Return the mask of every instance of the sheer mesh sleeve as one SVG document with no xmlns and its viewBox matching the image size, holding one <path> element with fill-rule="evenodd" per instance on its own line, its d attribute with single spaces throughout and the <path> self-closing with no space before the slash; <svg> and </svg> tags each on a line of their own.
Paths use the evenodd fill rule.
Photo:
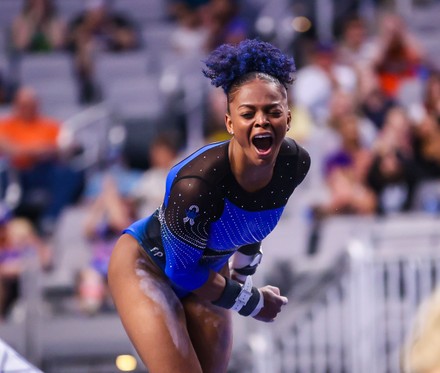
<svg viewBox="0 0 440 373">
<path fill-rule="evenodd" d="M 171 190 L 167 205 L 162 214 L 161 220 L 162 224 L 162 236 L 164 248 L 166 252 L 166 265 L 165 272 L 173 282 L 187 290 L 191 291 L 201 286 L 207 279 L 209 275 L 209 269 L 198 265 L 208 240 L 210 222 L 216 219 L 222 207 L 223 203 L 216 195 L 215 189 L 202 179 L 194 177 L 187 177 L 176 181 Z"/>
<path fill-rule="evenodd" d="M 302 183 L 310 168 L 311 162 L 310 156 L 309 154 L 305 149 L 298 145 L 298 160 L 296 176 L 296 186 L 297 186 Z"/>
</svg>

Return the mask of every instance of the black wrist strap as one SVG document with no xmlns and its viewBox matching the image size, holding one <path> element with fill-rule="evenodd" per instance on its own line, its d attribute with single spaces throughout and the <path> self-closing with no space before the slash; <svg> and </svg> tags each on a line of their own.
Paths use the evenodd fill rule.
<svg viewBox="0 0 440 373">
<path fill-rule="evenodd" d="M 222 294 L 218 300 L 212 302 L 213 304 L 224 308 L 237 310 L 241 316 L 249 316 L 255 311 L 257 312 L 256 307 L 262 307 L 260 300 L 261 295 L 257 288 L 252 286 L 252 281 L 251 276 L 247 278 L 244 285 L 225 277 L 226 284 Z"/>
</svg>

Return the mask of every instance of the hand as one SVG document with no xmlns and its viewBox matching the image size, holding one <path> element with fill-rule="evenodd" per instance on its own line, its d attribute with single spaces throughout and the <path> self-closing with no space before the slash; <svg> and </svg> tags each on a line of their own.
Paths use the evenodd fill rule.
<svg viewBox="0 0 440 373">
<path fill-rule="evenodd" d="M 259 289 L 264 298 L 264 305 L 260 312 L 254 317 L 257 320 L 265 322 L 273 322 L 278 313 L 281 312 L 281 307 L 287 304 L 288 300 L 286 297 L 280 295 L 280 291 L 279 288 L 269 285 L 268 285 Z"/>
</svg>

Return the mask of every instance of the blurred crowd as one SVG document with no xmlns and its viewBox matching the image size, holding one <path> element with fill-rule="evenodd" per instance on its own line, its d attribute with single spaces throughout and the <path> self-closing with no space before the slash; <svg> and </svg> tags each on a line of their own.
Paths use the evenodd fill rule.
<svg viewBox="0 0 440 373">
<path fill-rule="evenodd" d="M 307 250 L 309 256 L 318 251 L 320 223 L 333 215 L 387 215 L 418 210 L 440 212 L 440 200 L 417 198 L 421 186 L 440 181 L 440 72 L 416 35 L 395 12 L 379 11 L 381 2 L 376 2 L 378 11 L 377 24 L 371 25 L 355 7 L 347 13 L 332 40 L 320 40 L 313 31 L 298 36 L 285 52 L 298 51 L 296 77 L 290 93 L 293 122 L 289 134 L 308 149 L 312 157 L 312 168 L 307 180 L 308 203 L 307 214 L 313 227 Z M 86 173 L 75 168 L 69 160 L 80 150 L 75 142 L 60 147 L 61 121 L 48 115 L 42 110 L 36 90 L 5 74 L 0 61 L 0 102 L 2 109 L 0 119 L 1 190 L 2 196 L 0 223 L 0 320 L 7 317 L 13 304 L 19 298 L 18 283 L 28 249 L 38 251 L 42 270 L 52 270 L 51 240 L 60 217 L 68 206 L 85 206 L 86 213 L 81 231 L 91 250 L 91 260 L 78 275 L 76 290 L 76 309 L 90 314 L 112 306 L 105 287 L 107 264 L 112 246 L 122 229 L 134 220 L 161 204 L 164 180 L 168 169 L 183 154 L 185 141 L 174 133 L 161 132 L 144 147 L 148 163 L 141 169 L 131 167 L 122 153 L 112 154 L 107 163 Z M 79 88 L 78 102 L 82 105 L 92 105 L 103 100 L 102 92 L 96 84 L 96 55 L 103 51 L 119 54 L 150 47 L 143 40 L 140 25 L 125 13 L 112 8 L 111 3 L 103 0 L 86 0 L 80 12 L 68 19 L 61 18 L 54 0 L 25 0 L 21 11 L 11 22 L 3 55 L 18 59 L 22 54 L 48 54 L 64 51 L 71 56 Z M 260 37 L 253 16 L 258 14 L 259 2 L 226 0 L 168 0 L 167 15 L 163 22 L 174 26 L 168 45 L 178 55 L 204 55 L 222 43 L 236 43 L 246 38 Z M 224 126 L 225 97 L 219 89 L 210 88 L 205 97 L 204 141 L 208 142 L 228 139 Z M 22 235 L 11 233 L 16 225 L 23 231 Z"/>
</svg>

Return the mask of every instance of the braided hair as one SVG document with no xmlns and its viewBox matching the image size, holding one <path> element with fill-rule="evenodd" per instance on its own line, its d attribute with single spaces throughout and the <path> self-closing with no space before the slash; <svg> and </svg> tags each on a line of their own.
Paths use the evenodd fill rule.
<svg viewBox="0 0 440 373">
<path fill-rule="evenodd" d="M 230 95 L 243 84 L 255 78 L 265 79 L 282 85 L 287 90 L 288 85 L 294 81 L 292 75 L 296 70 L 293 58 L 286 56 L 277 48 L 270 43 L 254 39 L 245 39 L 237 45 L 223 44 L 213 51 L 204 62 L 206 67 L 203 71 L 204 76 L 210 79 L 212 85 L 222 88 L 228 98 L 228 102 L 230 102 Z"/>
</svg>

